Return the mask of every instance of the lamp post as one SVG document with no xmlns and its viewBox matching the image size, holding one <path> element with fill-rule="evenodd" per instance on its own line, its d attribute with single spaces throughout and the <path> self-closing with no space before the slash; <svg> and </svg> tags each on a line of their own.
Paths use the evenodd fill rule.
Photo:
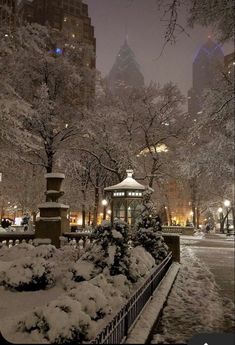
<svg viewBox="0 0 235 345">
<path fill-rule="evenodd" d="M 220 227 L 220 232 L 223 232 L 222 224 L 223 220 L 223 211 L 222 207 L 219 207 L 218 210 L 219 215 Z"/>
<path fill-rule="evenodd" d="M 229 200 L 225 200 L 224 203 L 225 208 L 226 206 L 226 215 L 227 219 L 226 223 L 227 237 L 229 234 L 229 222 L 228 215 L 230 211 L 229 209 L 230 205 L 231 204 Z"/>
<path fill-rule="evenodd" d="M 106 220 L 106 212 L 108 203 L 109 202 L 105 199 L 102 200 L 103 210 L 103 220 Z"/>
</svg>

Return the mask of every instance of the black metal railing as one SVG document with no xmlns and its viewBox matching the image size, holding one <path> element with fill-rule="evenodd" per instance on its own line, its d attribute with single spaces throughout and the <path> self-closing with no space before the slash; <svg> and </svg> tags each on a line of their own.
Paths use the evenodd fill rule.
<svg viewBox="0 0 235 345">
<path fill-rule="evenodd" d="M 90 342 L 90 344 L 118 344 L 123 343 L 127 336 L 129 332 L 133 327 L 143 309 L 153 294 L 155 290 L 165 275 L 172 263 L 172 253 L 170 253 L 152 272 L 148 278 L 129 300 L 106 326 L 97 336 L 95 339 Z"/>
</svg>

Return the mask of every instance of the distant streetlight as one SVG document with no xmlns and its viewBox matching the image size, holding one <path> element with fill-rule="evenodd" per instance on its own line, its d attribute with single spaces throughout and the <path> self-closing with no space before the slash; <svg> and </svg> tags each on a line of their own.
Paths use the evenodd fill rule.
<svg viewBox="0 0 235 345">
<path fill-rule="evenodd" d="M 107 219 L 106 218 L 106 212 L 108 203 L 109 202 L 105 199 L 102 200 L 103 210 L 103 220 Z"/>
</svg>

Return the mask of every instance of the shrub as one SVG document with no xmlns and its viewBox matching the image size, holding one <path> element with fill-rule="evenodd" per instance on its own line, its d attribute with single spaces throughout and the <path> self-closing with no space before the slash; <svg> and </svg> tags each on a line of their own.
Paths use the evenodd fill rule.
<svg viewBox="0 0 235 345">
<path fill-rule="evenodd" d="M 162 232 L 161 221 L 157 213 L 153 203 L 151 199 L 152 190 L 146 190 L 143 194 L 143 202 L 141 206 L 140 204 L 139 211 L 139 216 L 136 222 L 135 229 L 135 233 L 133 239 L 133 244 L 136 246 L 143 246 L 154 258 L 157 265 L 166 257 L 168 252 L 168 248 L 163 239 Z"/>
<path fill-rule="evenodd" d="M 3 262 L 0 263 L 0 284 L 7 288 L 19 291 L 31 291 L 43 289 L 50 287 L 55 284 L 54 269 L 54 264 L 49 262 L 42 258 L 37 258 L 25 257 L 18 260 L 13 261 L 5 263 Z"/>
<path fill-rule="evenodd" d="M 51 302 L 45 306 L 37 308 L 32 312 L 27 314 L 22 320 L 17 323 L 17 331 L 29 333 L 36 332 L 51 343 L 58 344 L 69 344 L 72 342 L 81 343 L 90 339 L 93 337 L 96 331 L 96 325 L 87 314 L 83 312 L 81 304 L 77 301 L 67 296 L 64 296 Z"/>
</svg>

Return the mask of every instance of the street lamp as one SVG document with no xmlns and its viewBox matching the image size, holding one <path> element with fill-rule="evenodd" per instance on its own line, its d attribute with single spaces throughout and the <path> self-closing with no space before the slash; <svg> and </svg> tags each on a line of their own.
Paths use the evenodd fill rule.
<svg viewBox="0 0 235 345">
<path fill-rule="evenodd" d="M 228 200 L 226 200 L 224 201 L 224 205 L 226 208 L 226 214 L 227 220 L 226 225 L 227 235 L 229 235 L 229 222 L 228 215 L 230 210 L 229 209 L 229 208 L 231 204 L 232 203 Z"/>
<path fill-rule="evenodd" d="M 106 211 L 108 203 L 109 202 L 105 199 L 102 200 L 103 210 L 103 220 L 107 219 L 106 218 Z"/>
</svg>

